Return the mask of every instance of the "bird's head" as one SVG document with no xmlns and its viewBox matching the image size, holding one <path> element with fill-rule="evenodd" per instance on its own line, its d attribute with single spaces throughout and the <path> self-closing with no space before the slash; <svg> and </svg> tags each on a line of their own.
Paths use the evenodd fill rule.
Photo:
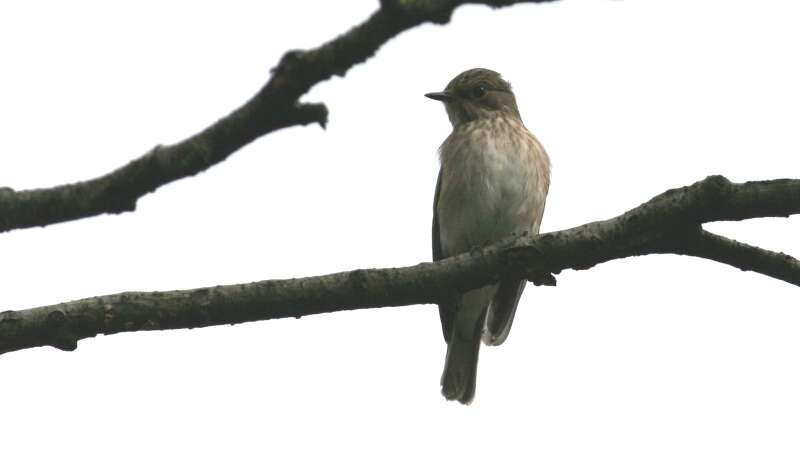
<svg viewBox="0 0 800 450">
<path fill-rule="evenodd" d="M 427 97 L 444 103 L 450 120 L 454 127 L 476 120 L 490 118 L 502 113 L 518 119 L 519 113 L 514 95 L 508 82 L 504 80 L 499 73 L 487 69 L 477 68 L 465 71 L 454 78 L 446 87 L 444 91 L 425 94 Z"/>
</svg>

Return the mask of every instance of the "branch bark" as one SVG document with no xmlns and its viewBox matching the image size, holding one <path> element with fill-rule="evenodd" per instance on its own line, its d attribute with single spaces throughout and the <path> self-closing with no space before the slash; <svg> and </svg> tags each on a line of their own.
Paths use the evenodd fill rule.
<svg viewBox="0 0 800 450">
<path fill-rule="evenodd" d="M 773 180 L 736 184 L 720 176 L 713 176 L 689 186 L 670 190 L 615 218 L 536 236 L 512 237 L 484 248 L 433 263 L 422 263 L 411 267 L 359 270 L 299 279 L 262 281 L 253 283 L 164 292 L 127 292 L 18 311 L 0 312 L 0 353 L 40 346 L 50 346 L 64 350 L 75 350 L 78 340 L 104 334 L 135 331 L 201 327 L 365 308 L 435 303 L 434 298 L 443 298 L 493 282 L 502 274 L 514 273 L 540 280 L 542 273 L 557 273 L 565 269 L 583 270 L 610 260 L 647 254 L 668 253 L 697 256 L 759 273 L 800 286 L 800 261 L 789 256 L 734 241 L 705 231 L 700 225 L 713 221 L 785 216 L 800 213 L 800 180 Z"/>
<path fill-rule="evenodd" d="M 462 4 L 473 3 L 498 7 L 521 3 L 541 3 L 555 0 L 386 0 L 381 2 L 381 7 L 365 21 L 342 35 L 316 48 L 305 51 L 289 51 L 283 56 L 271 77 L 258 93 L 243 105 L 200 132 L 174 145 L 160 146 L 110 173 L 90 180 L 48 188 L 17 191 L 7 187 L 0 189 L 0 232 L 75 220 L 107 213 L 116 214 L 135 210 L 138 199 L 170 182 L 197 174 L 224 160 L 233 153 L 258 138 L 273 131 L 291 126 L 318 123 L 324 127 L 329 113 L 325 105 L 297 103 L 314 85 L 335 75 L 343 76 L 351 67 L 368 59 L 385 43 L 403 31 L 428 22 L 443 24 L 449 22 L 453 10 Z"/>
</svg>

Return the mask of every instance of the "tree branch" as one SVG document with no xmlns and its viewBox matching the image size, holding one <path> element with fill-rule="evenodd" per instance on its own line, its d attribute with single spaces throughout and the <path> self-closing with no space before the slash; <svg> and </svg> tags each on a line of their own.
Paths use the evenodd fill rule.
<svg viewBox="0 0 800 450">
<path fill-rule="evenodd" d="M 493 245 L 434 263 L 422 263 L 412 267 L 360 270 L 299 279 L 262 281 L 253 283 L 164 292 L 127 292 L 18 311 L 0 312 L 0 353 L 40 346 L 50 346 L 64 350 L 75 350 L 78 340 L 102 334 L 136 331 L 200 327 L 355 309 L 435 303 L 434 298 L 443 298 L 488 284 L 509 273 L 541 279 L 541 273 L 556 273 L 568 268 L 580 270 L 614 259 L 657 253 L 673 253 L 711 259 L 745 270 L 751 270 L 800 286 L 800 262 L 791 257 L 733 241 L 702 230 L 701 223 L 722 220 L 741 220 L 759 217 L 785 216 L 800 213 L 800 180 L 774 180 L 735 184 L 720 176 L 713 176 L 689 186 L 670 190 L 615 218 L 536 236 L 511 237 Z"/>
<path fill-rule="evenodd" d="M 160 146 L 108 174 L 86 181 L 47 188 L 17 191 L 10 188 L 0 188 L 0 232 L 68 221 L 109 213 L 115 214 L 135 210 L 137 199 L 170 182 L 197 174 L 222 161 L 236 151 L 258 138 L 273 131 L 291 126 L 318 123 L 325 127 L 328 113 L 324 104 L 298 104 L 299 98 L 315 85 L 335 75 L 343 76 L 349 68 L 368 59 L 385 43 L 403 31 L 427 22 L 442 24 L 449 22 L 453 10 L 460 5 L 471 3 L 500 7 L 523 2 L 542 3 L 554 0 L 484 1 L 393 0 L 381 2 L 381 8 L 358 26 L 317 48 L 306 51 L 291 51 L 285 54 L 264 87 L 246 103 L 202 131 L 174 145 Z"/>
<path fill-rule="evenodd" d="M 324 124 L 327 116 L 326 106 L 319 104 L 298 104 L 280 111 L 274 110 L 257 111 L 248 104 L 199 133 L 175 145 L 156 147 L 142 156 L 103 176 L 82 182 L 62 185 L 51 188 L 16 191 L 9 188 L 0 188 L 0 232 L 23 228 L 46 225 L 89 217 L 105 213 L 118 213 L 133 211 L 139 198 L 172 181 L 196 174 L 223 160 L 235 151 L 259 136 L 274 130 L 294 125 L 303 125 L 316 122 Z"/>
<path fill-rule="evenodd" d="M 800 286 L 800 261 L 789 255 L 766 250 L 730 239 L 701 229 L 697 234 L 682 241 L 675 242 L 674 253 L 683 254 L 717 261 L 740 269 L 744 271 L 754 271 L 785 282 Z"/>
</svg>

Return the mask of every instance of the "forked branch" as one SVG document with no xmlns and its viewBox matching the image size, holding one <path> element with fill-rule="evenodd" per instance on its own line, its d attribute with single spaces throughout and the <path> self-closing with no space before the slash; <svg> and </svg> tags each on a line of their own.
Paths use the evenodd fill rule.
<svg viewBox="0 0 800 450">
<path fill-rule="evenodd" d="M 290 51 L 285 54 L 267 82 L 249 101 L 198 133 L 174 145 L 159 146 L 112 172 L 90 180 L 48 188 L 17 191 L 0 187 L 0 232 L 80 219 L 107 213 L 115 214 L 135 210 L 138 199 L 170 182 L 197 174 L 224 160 L 233 153 L 261 136 L 286 127 L 318 123 L 324 126 L 328 115 L 326 105 L 298 103 L 300 98 L 315 85 L 336 75 L 343 76 L 351 67 L 368 59 L 385 43 L 405 30 L 429 22 L 441 24 L 449 22 L 453 10 L 462 4 L 473 3 L 498 7 L 521 3 L 542 3 L 554 0 L 401 0 L 381 1 L 381 7 L 365 21 L 338 37 L 316 48 L 305 51 Z"/>
<path fill-rule="evenodd" d="M 701 257 L 759 273 L 800 286 L 800 261 L 788 256 L 744 244 L 704 231 L 701 226 L 706 222 L 782 216 L 800 213 L 800 180 L 773 180 L 736 184 L 718 175 L 686 187 L 670 190 L 615 218 L 536 236 L 511 237 L 488 247 L 437 262 L 400 268 L 368 269 L 298 279 L 261 281 L 253 283 L 164 292 L 130 292 L 90 298 L 25 310 L 0 312 L 0 353 L 40 346 L 50 346 L 64 350 L 75 350 L 78 340 L 98 335 L 134 331 L 201 327 L 346 310 L 429 303 L 493 282 L 502 274 L 515 273 L 540 279 L 542 273 L 557 273 L 565 269 L 583 270 L 610 260 L 656 253 L 671 253 Z"/>
</svg>

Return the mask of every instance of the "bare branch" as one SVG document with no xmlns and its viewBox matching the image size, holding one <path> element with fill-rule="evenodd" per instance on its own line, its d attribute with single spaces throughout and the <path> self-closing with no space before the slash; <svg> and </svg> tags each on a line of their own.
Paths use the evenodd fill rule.
<svg viewBox="0 0 800 450">
<path fill-rule="evenodd" d="M 675 242 L 674 253 L 689 255 L 716 261 L 736 267 L 744 271 L 753 271 L 796 285 L 800 286 L 800 261 L 787 254 L 774 252 L 730 239 L 701 229 L 694 237 L 688 237 L 684 241 Z"/>
<path fill-rule="evenodd" d="M 172 181 L 196 174 L 223 160 L 235 151 L 259 136 L 274 130 L 290 126 L 317 122 L 324 123 L 328 112 L 323 104 L 299 104 L 282 111 L 268 111 L 258 112 L 248 107 L 249 103 L 200 133 L 177 144 L 169 146 L 158 146 L 144 155 L 105 175 L 91 180 L 49 188 L 17 191 L 7 188 L 0 189 L 0 232 L 23 228 L 46 225 L 108 213 L 120 213 L 134 210 L 139 198 Z"/>
<path fill-rule="evenodd" d="M 0 312 L 0 353 L 40 346 L 51 346 L 64 350 L 75 350 L 78 340 L 98 335 L 132 331 L 199 327 L 356 309 L 430 303 L 495 281 L 501 274 L 518 273 L 534 280 L 546 280 L 545 273 L 557 273 L 564 269 L 587 269 L 602 262 L 632 256 L 660 253 L 692 255 L 717 261 L 745 270 L 751 270 L 800 286 L 800 262 L 790 257 L 736 242 L 701 230 L 701 223 L 719 220 L 738 220 L 760 217 L 786 216 L 800 213 L 800 180 L 775 180 L 735 184 L 720 176 L 713 176 L 687 187 L 670 190 L 615 218 L 537 236 L 511 237 L 496 244 L 435 263 L 423 263 L 411 267 L 362 270 L 299 279 L 262 281 L 254 283 L 165 292 L 131 292 L 91 298 L 25 310 Z"/>
<path fill-rule="evenodd" d="M 473 3 L 499 7 L 527 1 L 438 1 L 434 0 L 398 1 L 381 1 L 381 8 L 358 26 L 319 47 L 306 51 L 291 51 L 285 54 L 264 87 L 246 103 L 204 130 L 174 145 L 158 146 L 141 157 L 110 173 L 91 180 L 42 189 L 16 191 L 10 188 L 0 188 L 0 232 L 79 219 L 106 213 L 115 214 L 135 210 L 137 199 L 170 182 L 197 174 L 222 161 L 236 151 L 258 138 L 273 131 L 295 125 L 318 123 L 324 127 L 328 113 L 324 104 L 298 104 L 299 98 L 316 84 L 335 75 L 343 76 L 349 68 L 368 59 L 385 43 L 403 31 L 427 22 L 447 24 L 454 9 L 462 4 Z M 526 0 L 532 3 L 541 3 L 554 0 Z"/>
</svg>

